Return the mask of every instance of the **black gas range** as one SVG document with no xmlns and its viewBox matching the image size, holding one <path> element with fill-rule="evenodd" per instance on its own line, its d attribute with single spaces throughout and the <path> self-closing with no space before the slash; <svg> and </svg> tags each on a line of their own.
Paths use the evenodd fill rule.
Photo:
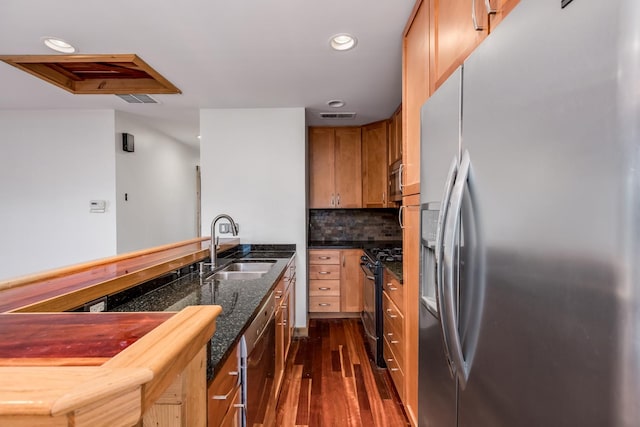
<svg viewBox="0 0 640 427">
<path fill-rule="evenodd" d="M 365 252 L 371 262 L 381 261 L 384 262 L 402 262 L 403 254 L 402 247 L 392 246 L 394 247 L 376 247 L 365 249 Z"/>
<path fill-rule="evenodd" d="M 382 298 L 383 286 L 384 262 L 402 262 L 402 248 L 394 245 L 388 245 L 386 246 L 377 246 L 364 249 L 364 254 L 361 259 L 361 268 L 364 274 L 363 295 L 363 309 L 361 316 L 367 341 L 377 366 L 382 367 L 386 366 L 383 355 L 383 331 Z"/>
</svg>

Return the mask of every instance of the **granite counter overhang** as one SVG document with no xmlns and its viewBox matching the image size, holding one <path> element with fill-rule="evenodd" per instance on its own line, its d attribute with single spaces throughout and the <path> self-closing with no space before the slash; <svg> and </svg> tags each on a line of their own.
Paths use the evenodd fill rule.
<svg viewBox="0 0 640 427">
<path fill-rule="evenodd" d="M 295 253 L 295 245 L 241 245 L 237 250 L 220 254 L 218 258 L 224 261 L 247 259 L 268 259 L 277 261 L 265 276 L 254 280 L 204 280 L 197 272 L 191 273 L 110 310 L 118 312 L 177 311 L 189 305 L 209 305 L 213 304 L 222 306 L 222 312 L 216 320 L 216 331 L 210 342 L 207 371 L 207 380 L 211 381 L 215 374 L 217 366 L 224 362 L 240 339 L 246 328 L 255 317 L 269 293 L 285 273 L 285 268 Z"/>
<path fill-rule="evenodd" d="M 325 249 L 329 250 L 350 249 L 363 249 L 378 247 L 402 247 L 402 241 L 324 241 L 314 240 L 307 243 L 307 249 L 315 249 L 320 250 Z M 403 284 L 403 266 L 402 262 L 395 262 L 383 261 L 384 267 L 398 280 L 400 284 Z"/>
</svg>

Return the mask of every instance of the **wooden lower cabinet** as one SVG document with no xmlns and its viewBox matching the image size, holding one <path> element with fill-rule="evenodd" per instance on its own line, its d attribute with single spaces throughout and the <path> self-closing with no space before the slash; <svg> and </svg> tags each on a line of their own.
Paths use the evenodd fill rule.
<svg viewBox="0 0 640 427">
<path fill-rule="evenodd" d="M 277 285 L 275 290 L 276 308 L 275 314 L 276 324 L 276 359 L 275 378 L 276 384 L 274 396 L 274 402 L 277 402 L 282 383 L 287 358 L 290 347 L 293 334 L 293 314 L 294 310 L 293 303 L 295 299 L 295 294 L 294 294 L 296 278 L 295 271 L 295 257 L 287 267 L 287 272 Z"/>
<path fill-rule="evenodd" d="M 404 403 L 405 400 L 405 362 L 406 356 L 405 349 L 406 345 L 405 334 L 404 298 L 403 287 L 396 278 L 385 269 L 383 280 L 383 294 L 382 303 L 383 325 L 383 352 L 384 358 L 399 396 Z"/>
<path fill-rule="evenodd" d="M 349 249 L 345 250 L 341 250 L 341 257 L 342 259 L 340 281 L 340 295 L 341 303 L 340 308 L 342 312 L 351 313 L 360 313 L 363 308 L 363 275 L 360 264 L 362 253 L 362 249 Z"/>
<path fill-rule="evenodd" d="M 359 266 L 362 249 L 324 250 L 311 249 L 309 253 L 309 286 L 308 290 L 309 300 L 309 313 L 331 313 L 337 317 L 347 313 L 359 313 L 362 309 L 362 298 L 363 276 Z"/>
<path fill-rule="evenodd" d="M 418 403 L 418 346 L 419 324 L 419 268 L 420 204 L 419 195 L 403 198 L 403 225 L 403 287 L 405 303 L 405 368 L 404 372 L 406 378 L 404 403 L 407 415 L 413 426 L 417 425 Z"/>
<path fill-rule="evenodd" d="M 243 403 L 237 400 L 241 395 L 240 360 L 240 349 L 238 344 L 220 368 L 208 388 L 207 394 L 208 402 L 207 407 L 208 417 L 208 427 L 233 426 L 241 424 L 242 408 L 235 406 Z"/>
</svg>

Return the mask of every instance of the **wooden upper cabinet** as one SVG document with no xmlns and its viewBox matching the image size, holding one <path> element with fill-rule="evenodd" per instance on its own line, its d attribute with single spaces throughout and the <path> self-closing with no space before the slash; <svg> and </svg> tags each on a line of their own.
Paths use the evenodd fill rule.
<svg viewBox="0 0 640 427">
<path fill-rule="evenodd" d="M 492 6 L 496 12 L 490 15 L 489 28 L 489 32 L 496 28 L 496 27 L 504 18 L 519 2 L 519 0 L 491 0 L 490 2 Z"/>
<path fill-rule="evenodd" d="M 335 203 L 335 140 L 333 128 L 309 128 L 309 135 L 309 204 L 311 208 L 332 208 Z"/>
<path fill-rule="evenodd" d="M 429 44 L 430 34 L 429 30 L 430 20 L 429 0 L 419 0 L 405 30 L 403 42 L 403 96 L 402 119 L 402 157 L 403 171 L 402 175 L 403 195 L 417 194 L 420 190 L 420 112 L 423 104 L 429 96 L 430 66 Z"/>
<path fill-rule="evenodd" d="M 389 138 L 388 151 L 389 163 L 390 165 L 399 160 L 402 160 L 402 107 L 400 105 L 389 121 Z"/>
<path fill-rule="evenodd" d="M 362 178 L 361 155 L 362 148 L 361 141 L 361 129 L 359 128 L 335 128 L 335 135 L 336 146 L 335 155 L 335 165 L 336 203 L 335 207 L 340 208 L 362 208 Z"/>
<path fill-rule="evenodd" d="M 368 208 L 375 208 L 386 207 L 388 202 L 388 170 L 387 147 L 388 121 L 386 120 L 367 125 L 362 128 L 362 157 L 363 203 L 363 207 Z"/>
<path fill-rule="evenodd" d="M 360 127 L 348 128 L 339 128 L 320 127 L 309 129 L 309 208 L 357 208 L 362 207 L 362 179 L 361 156 L 361 131 Z"/>
<path fill-rule="evenodd" d="M 431 0 L 431 16 L 430 20 L 431 42 L 431 93 L 436 90 L 486 37 L 513 8 L 520 0 Z"/>
<path fill-rule="evenodd" d="M 435 91 L 452 73 L 488 34 L 488 15 L 485 5 L 485 0 L 431 0 L 431 16 L 430 20 L 431 40 L 431 73 L 432 77 L 431 92 Z M 474 9 L 476 19 L 474 23 L 473 14 Z"/>
</svg>

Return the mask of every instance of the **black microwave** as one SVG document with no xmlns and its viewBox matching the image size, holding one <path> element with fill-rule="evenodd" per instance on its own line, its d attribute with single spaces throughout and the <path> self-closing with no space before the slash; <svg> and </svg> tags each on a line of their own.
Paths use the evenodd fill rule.
<svg viewBox="0 0 640 427">
<path fill-rule="evenodd" d="M 397 161 L 391 164 L 389 168 L 389 196 L 391 201 L 402 201 L 402 176 L 403 166 L 401 160 L 397 160 Z"/>
</svg>

